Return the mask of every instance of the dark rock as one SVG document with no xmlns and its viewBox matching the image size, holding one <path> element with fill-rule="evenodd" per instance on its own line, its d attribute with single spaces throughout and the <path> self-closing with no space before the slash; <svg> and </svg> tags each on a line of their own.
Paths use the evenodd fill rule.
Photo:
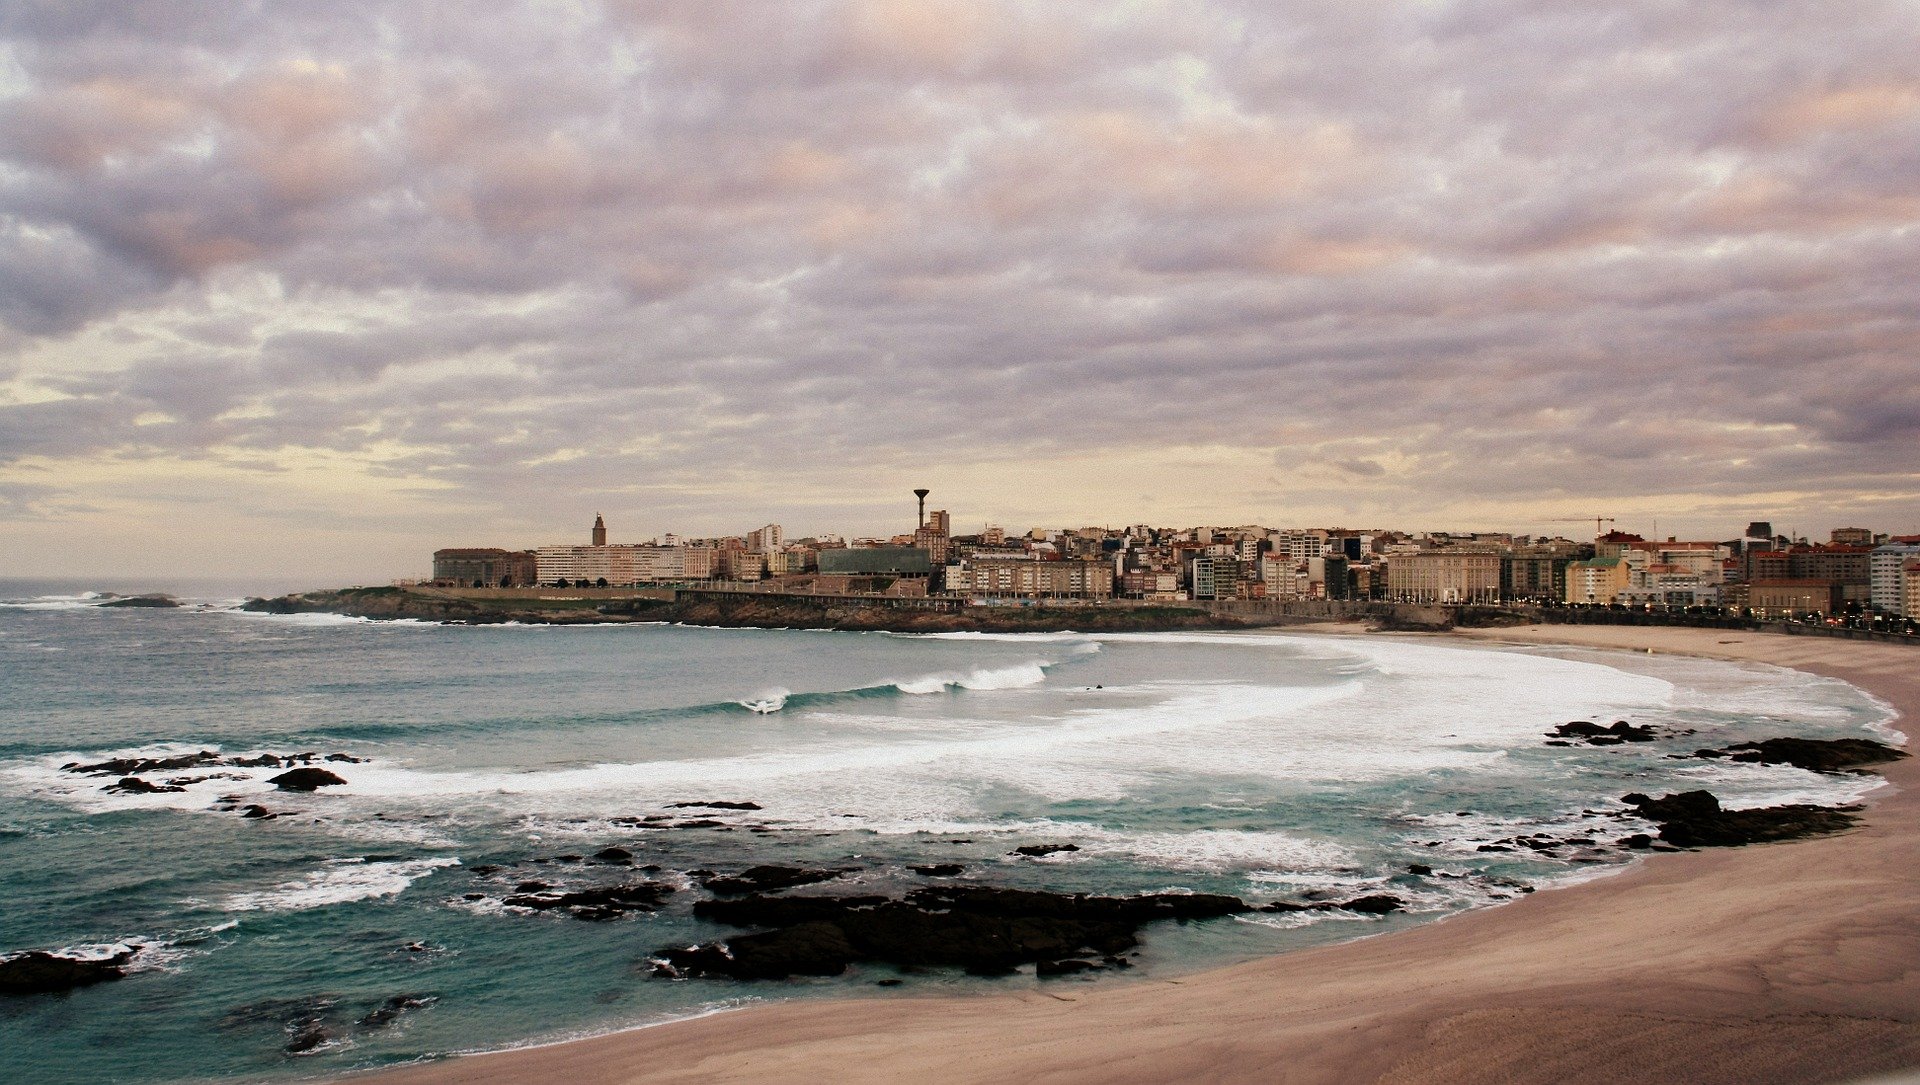
<svg viewBox="0 0 1920 1085">
<path fill-rule="evenodd" d="M 1232 897 L 1198 894 L 1159 894 L 1121 899 L 983 887 L 943 886 L 916 890 L 901 900 L 879 896 L 829 897 L 752 895 L 741 899 L 696 901 L 694 915 L 729 925 L 773 930 L 704 946 L 661 951 L 659 975 L 771 978 L 789 974 L 833 974 L 856 960 L 880 961 L 904 968 L 958 967 L 977 975 L 1003 975 L 1023 963 L 1066 960 L 1083 954 L 1116 955 L 1135 946 L 1137 927 L 1152 920 L 1205 918 L 1249 911 L 1252 907 Z M 838 941 L 821 928 L 838 931 Z"/>
<path fill-rule="evenodd" d="M 947 863 L 943 864 L 910 865 L 909 869 L 924 876 L 941 877 L 955 876 L 962 873 L 965 868 L 962 864 Z"/>
<path fill-rule="evenodd" d="M 1083 972 L 1100 970 L 1102 966 L 1094 962 L 1080 959 L 1064 959 L 1055 961 L 1042 960 L 1035 963 L 1036 976 L 1044 978 L 1069 975 Z"/>
<path fill-rule="evenodd" d="M 757 811 L 763 809 L 760 805 L 752 802 L 708 801 L 704 802 L 681 802 L 667 804 L 667 809 L 703 809 L 749 811 Z"/>
<path fill-rule="evenodd" d="M 1344 910 L 1368 914 L 1382 915 L 1399 910 L 1404 906 L 1400 899 L 1390 895 L 1376 894 L 1353 899 L 1338 906 Z"/>
<path fill-rule="evenodd" d="M 577 919 L 595 921 L 613 919 L 632 911 L 652 912 L 673 892 L 671 886 L 650 882 L 632 883 L 562 892 L 519 893 L 505 897 L 502 904 L 539 911 L 564 910 Z"/>
<path fill-rule="evenodd" d="M 491 875 L 500 871 L 502 867 L 495 864 L 477 864 L 467 869 L 474 875 L 483 877 Z"/>
<path fill-rule="evenodd" d="M 553 887 L 547 882 L 536 880 L 529 880 L 518 883 L 515 888 L 516 893 L 537 893 L 549 890 Z"/>
<path fill-rule="evenodd" d="M 1481 852 L 1510 852 L 1514 849 L 1506 846 L 1495 844 L 1485 844 L 1477 846 L 1476 851 Z"/>
<path fill-rule="evenodd" d="M 387 1027 L 406 1011 L 426 1007 L 438 1001 L 438 996 L 431 994 L 402 994 L 389 997 L 378 1007 L 357 1020 L 354 1025 L 361 1029 L 375 1029 Z M 418 948 L 423 952 L 426 947 L 422 945 Z"/>
<path fill-rule="evenodd" d="M 126 975 L 125 965 L 139 952 L 136 948 L 126 950 L 104 959 L 78 959 L 40 950 L 32 950 L 0 960 L 0 994 L 21 995 L 59 992 L 121 978 Z"/>
<path fill-rule="evenodd" d="M 166 609 L 177 608 L 181 606 L 178 600 L 165 594 L 155 593 L 126 597 L 111 598 L 94 605 L 104 608 L 155 608 Z"/>
<path fill-rule="evenodd" d="M 1587 721 L 1576 721 L 1557 725 L 1552 735 L 1561 739 L 1580 738 L 1595 746 L 1617 745 L 1625 742 L 1650 742 L 1656 739 L 1655 728 L 1651 725 L 1635 726 L 1623 720 L 1608 726 L 1603 726 Z"/>
<path fill-rule="evenodd" d="M 1409 865 L 1407 869 L 1408 873 L 1419 876 L 1432 876 L 1433 870 L 1429 865 L 1416 863 Z"/>
<path fill-rule="evenodd" d="M 1016 848 L 1014 854 L 1032 857 L 1037 857 L 1060 852 L 1075 852 L 1080 850 L 1078 846 L 1070 843 L 1064 844 L 1051 844 L 1029 845 Z"/>
<path fill-rule="evenodd" d="M 695 829 L 723 827 L 725 823 L 709 819 L 702 819 L 675 823 L 672 827 L 678 829 Z"/>
<path fill-rule="evenodd" d="M 159 771 L 176 771 L 218 762 L 220 756 L 211 750 L 165 758 L 128 758 L 114 759 L 90 765 L 77 763 L 71 763 L 62 767 L 66 771 L 82 774 L 95 775 L 127 776 Z"/>
<path fill-rule="evenodd" d="M 325 755 L 324 760 L 329 762 L 358 764 L 362 763 L 366 763 L 369 759 L 338 753 Z"/>
<path fill-rule="evenodd" d="M 240 816 L 244 819 L 271 819 L 278 816 L 263 806 L 256 804 L 248 804 L 240 809 Z"/>
<path fill-rule="evenodd" d="M 1633 834 L 1618 841 L 1618 845 L 1633 850 L 1646 850 L 1652 846 L 1652 838 L 1647 834 Z"/>
<path fill-rule="evenodd" d="M 1652 798 L 1639 792 L 1623 796 L 1622 801 L 1635 808 L 1640 816 L 1661 825 L 1660 840 L 1677 847 L 1733 846 L 1786 840 L 1841 831 L 1856 824 L 1859 819 L 1851 809 L 1796 805 L 1732 811 L 1723 810 L 1715 796 L 1703 790 Z"/>
<path fill-rule="evenodd" d="M 282 1050 L 289 1055 L 297 1055 L 309 1053 L 333 1039 L 332 1033 L 322 1025 L 315 1024 L 295 1030 Z"/>
<path fill-rule="evenodd" d="M 903 984 L 902 980 L 895 978 L 888 978 L 875 981 L 875 985 L 882 987 L 897 987 Z"/>
<path fill-rule="evenodd" d="M 612 863 L 629 862 L 633 857 L 633 853 L 623 848 L 617 847 L 607 847 L 593 854 L 593 859 L 605 863 Z"/>
<path fill-rule="evenodd" d="M 838 869 L 810 869 L 773 865 L 762 865 L 750 868 L 737 875 L 710 877 L 701 882 L 704 887 L 715 893 L 733 895 L 771 891 L 827 881 L 849 871 Z"/>
<path fill-rule="evenodd" d="M 814 921 L 764 933 L 747 935 L 706 946 L 663 951 L 656 974 L 674 977 L 725 976 L 737 979 L 779 979 L 794 975 L 832 976 L 841 974 L 860 956 L 839 925 L 823 921 Z"/>
<path fill-rule="evenodd" d="M 1722 751 L 1699 751 L 1699 756 L 1726 756 L 1738 760 L 1774 764 L 1789 764 L 1806 770 L 1828 773 L 1859 771 L 1865 766 L 1889 763 L 1909 756 L 1906 752 L 1873 740 L 1853 738 L 1822 740 L 1791 738 L 1775 738 L 1761 741 L 1735 744 Z"/>
<path fill-rule="evenodd" d="M 301 792 L 311 792 L 321 787 L 345 785 L 348 781 L 327 770 L 308 767 L 294 769 L 271 778 L 268 782 L 282 790 Z"/>
<path fill-rule="evenodd" d="M 169 784 L 155 784 L 138 777 L 128 776 L 101 789 L 105 791 L 126 794 L 146 794 L 176 792 L 184 792 L 186 787 Z"/>
<path fill-rule="evenodd" d="M 249 758 L 235 758 L 227 760 L 227 764 L 236 767 L 280 767 L 282 763 L 278 756 L 268 753 Z"/>
</svg>

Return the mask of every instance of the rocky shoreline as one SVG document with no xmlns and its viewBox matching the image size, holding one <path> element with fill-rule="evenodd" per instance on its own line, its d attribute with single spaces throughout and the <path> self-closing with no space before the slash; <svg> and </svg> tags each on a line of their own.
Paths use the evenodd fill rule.
<svg viewBox="0 0 1920 1085">
<path fill-rule="evenodd" d="M 926 609 L 882 599 L 824 600 L 820 597 L 749 593 L 688 592 L 673 599 L 572 597 L 556 591 L 551 599 L 504 593 L 498 597 L 453 595 L 391 587 L 326 590 L 247 600 L 242 610 L 272 614 L 327 613 L 378 620 L 409 620 L 468 625 L 517 623 L 554 625 L 664 623 L 733 628 L 798 629 L 917 633 L 940 632 L 1153 632 L 1244 629 L 1257 624 L 1192 606 L 1114 607 L 1005 606 Z"/>
</svg>

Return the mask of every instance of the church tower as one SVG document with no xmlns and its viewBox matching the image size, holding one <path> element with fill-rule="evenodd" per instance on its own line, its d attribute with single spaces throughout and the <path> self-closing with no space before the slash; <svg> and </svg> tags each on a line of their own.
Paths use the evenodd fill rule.
<svg viewBox="0 0 1920 1085">
<path fill-rule="evenodd" d="M 598 513 L 593 525 L 591 534 L 592 545 L 598 547 L 607 545 L 607 530 L 602 517 Z"/>
</svg>

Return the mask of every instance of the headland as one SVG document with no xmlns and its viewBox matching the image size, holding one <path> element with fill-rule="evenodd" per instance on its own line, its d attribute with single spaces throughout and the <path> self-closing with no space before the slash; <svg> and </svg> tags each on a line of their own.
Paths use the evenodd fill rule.
<svg viewBox="0 0 1920 1085">
<path fill-rule="evenodd" d="M 1920 812 L 1920 761 L 1909 759 L 1880 767 L 1890 786 L 1874 794 L 1860 828 L 1818 839 L 1649 857 L 1627 872 L 1401 932 L 1166 980 L 981 997 L 784 1003 L 557 1045 L 448 1060 L 359 1078 L 385 1085 L 475 1085 L 561 1078 L 577 1083 L 753 1081 L 1136 1082 L 1826 1082 L 1920 1067 Z M 1511 642 L 1689 654 L 1782 666 L 1842 679 L 1885 699 L 1905 722 L 1920 716 L 1920 669 L 1909 646 L 1698 629 L 1619 626 L 1531 626 L 1460 634 Z"/>
<path fill-rule="evenodd" d="M 379 620 L 412 620 L 466 624 L 617 624 L 669 622 L 701 626 L 905 632 L 1147 632 L 1219 629 L 1306 622 L 1308 617 L 1254 621 L 1195 606 L 1157 605 L 966 606 L 963 600 L 723 591 L 585 589 L 453 590 L 424 587 L 368 587 L 317 591 L 249 601 L 244 609 L 267 613 L 333 613 Z"/>
</svg>

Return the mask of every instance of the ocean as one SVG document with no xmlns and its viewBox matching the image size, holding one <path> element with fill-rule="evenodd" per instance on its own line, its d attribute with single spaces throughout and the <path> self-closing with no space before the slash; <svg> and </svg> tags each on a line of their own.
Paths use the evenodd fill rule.
<svg viewBox="0 0 1920 1085">
<path fill-rule="evenodd" d="M 881 998 L 1148 979 L 1386 931 L 1619 870 L 1633 858 L 1607 842 L 1649 826 L 1612 819 L 1620 794 L 1708 788 L 1730 806 L 1857 802 L 1878 780 L 1668 755 L 1781 735 L 1895 739 L 1888 707 L 1847 684 L 1782 670 L 1671 657 L 1295 634 L 923 635 L 639 626 L 456 626 L 238 612 L 239 597 L 278 585 L 73 583 L 0 580 L 0 955 L 35 949 L 99 956 L 138 946 L 128 978 L 59 995 L 0 997 L 0 1080 L 55 1083 L 301 1080 L 458 1052 L 543 1043 L 788 998 Z M 1190 891 L 1299 902 L 1391 893 L 1407 907 L 1384 917 L 1333 909 L 1147 926 L 1134 969 L 1089 980 L 858 968 L 841 977 L 754 983 L 652 977 L 653 953 L 739 933 L 690 915 L 704 878 L 769 863 L 845 870 L 807 893 L 897 893 L 935 882 L 1116 894 Z M 196 752 L 321 755 L 348 784 L 307 794 L 276 791 L 267 770 L 226 766 L 164 774 L 183 790 L 132 795 L 62 765 Z M 634 876 L 590 857 L 618 846 L 676 890 L 661 911 L 597 923 L 504 904 L 522 880 L 575 889 Z M 1659 741 L 1604 747 L 1546 745 L 1555 723 L 1623 720 L 1661 728 Z M 188 599 L 179 610 L 100 608 L 98 592 L 161 589 Z M 1481 851 L 1501 840 L 1538 832 L 1594 840 L 1594 847 Z M 1071 843 L 1079 850 L 1029 857 L 1019 846 Z M 910 867 L 958 863 L 961 874 L 935 879 Z"/>
</svg>

